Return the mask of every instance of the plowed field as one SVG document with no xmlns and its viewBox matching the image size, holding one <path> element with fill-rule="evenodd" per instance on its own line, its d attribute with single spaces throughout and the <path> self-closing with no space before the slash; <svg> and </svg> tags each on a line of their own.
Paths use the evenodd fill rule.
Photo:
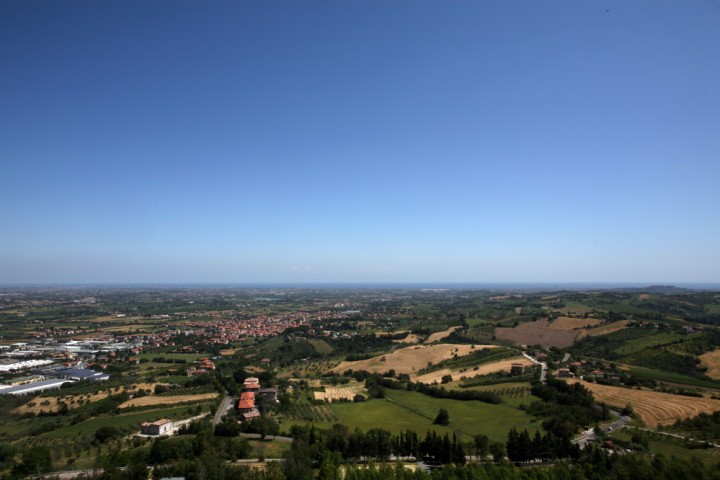
<svg viewBox="0 0 720 480">
<path fill-rule="evenodd" d="M 495 329 L 496 338 L 506 340 L 512 341 L 519 345 L 535 345 L 537 344 L 549 347 L 553 347 L 564 348 L 572 345 L 579 331 L 571 330 L 563 330 L 550 328 L 546 319 L 541 321 L 523 323 L 513 328 L 499 327 Z"/>
</svg>

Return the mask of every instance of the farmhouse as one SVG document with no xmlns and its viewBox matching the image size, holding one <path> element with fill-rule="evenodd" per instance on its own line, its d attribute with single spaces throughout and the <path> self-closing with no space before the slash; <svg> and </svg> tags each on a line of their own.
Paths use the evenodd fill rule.
<svg viewBox="0 0 720 480">
<path fill-rule="evenodd" d="M 277 389 L 273 388 L 263 388 L 258 391 L 257 396 L 261 402 L 268 401 L 278 402 L 278 393 Z"/>
<path fill-rule="evenodd" d="M 159 436 L 160 435 L 166 435 L 171 433 L 173 426 L 172 422 L 167 419 L 163 419 L 153 422 L 146 422 L 141 425 L 141 433 L 145 435 Z"/>
</svg>

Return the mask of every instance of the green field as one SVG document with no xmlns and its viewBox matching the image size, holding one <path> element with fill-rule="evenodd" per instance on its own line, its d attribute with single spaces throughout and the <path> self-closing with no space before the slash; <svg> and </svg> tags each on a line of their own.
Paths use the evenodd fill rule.
<svg viewBox="0 0 720 480">
<path fill-rule="evenodd" d="M 333 352 L 333 347 L 323 340 L 319 339 L 315 339 L 313 340 L 309 340 L 308 342 L 313 348 L 317 353 L 324 354 L 329 354 Z"/>
<path fill-rule="evenodd" d="M 337 422 L 314 422 L 321 428 L 328 428 L 334 423 L 343 423 L 351 429 L 359 428 L 363 430 L 374 428 L 382 428 L 396 434 L 403 430 L 410 429 L 422 434 L 429 429 L 449 433 L 456 431 L 469 436 L 479 433 L 485 434 L 493 441 L 506 442 L 507 433 L 513 426 L 519 429 L 527 428 L 531 433 L 539 429 L 539 424 L 530 416 L 521 410 L 506 404 L 494 405 L 476 401 L 464 401 L 433 398 L 419 393 L 395 390 L 386 390 L 386 399 L 375 399 L 359 403 L 336 403 L 329 405 L 338 418 Z M 431 424 L 441 407 L 449 411 L 450 427 L 445 427 Z M 287 429 L 289 424 L 306 422 L 296 421 L 283 421 L 283 428 Z M 531 403 L 531 397 L 526 397 L 526 403 Z"/>
<path fill-rule="evenodd" d="M 649 450 L 654 454 L 662 454 L 667 457 L 673 456 L 690 460 L 698 460 L 710 464 L 717 464 L 720 459 L 720 449 L 716 448 L 700 449 L 692 449 L 681 446 L 677 440 L 671 439 L 664 441 L 660 435 L 653 435 L 649 442 Z M 613 433 L 612 437 L 618 438 L 626 441 L 630 441 L 632 434 L 632 430 L 622 430 Z"/>
<path fill-rule="evenodd" d="M 262 457 L 267 459 L 274 458 L 282 458 L 285 453 L 290 449 L 291 443 L 287 442 L 273 441 L 248 440 L 252 448 L 251 458 L 258 458 Z"/>
<path fill-rule="evenodd" d="M 684 338 L 683 335 L 676 333 L 649 333 L 648 335 L 628 340 L 627 343 L 620 347 L 613 350 L 613 352 L 622 355 L 629 355 L 643 350 L 673 343 Z"/>
<path fill-rule="evenodd" d="M 116 415 L 115 416 L 97 417 L 75 425 L 65 426 L 44 435 L 50 438 L 61 438 L 72 437 L 78 435 L 93 435 L 98 428 L 105 426 L 111 426 L 120 428 L 128 426 L 138 426 L 142 422 L 158 420 L 164 418 L 177 419 L 189 417 L 193 415 L 187 413 L 189 407 L 185 404 L 184 406 L 171 408 Z"/>
<path fill-rule="evenodd" d="M 467 317 L 466 322 L 471 328 L 476 326 L 479 325 L 483 325 L 489 322 L 488 321 L 488 320 L 484 318 L 468 318 Z"/>
<path fill-rule="evenodd" d="M 703 380 L 675 373 L 656 370 L 643 367 L 629 366 L 628 372 L 635 377 L 650 379 L 662 382 L 716 389 L 720 389 L 720 382 L 713 382 L 709 380 Z"/>
<path fill-rule="evenodd" d="M 190 353 L 186 354 L 182 353 L 144 353 L 137 356 L 141 359 L 145 359 L 151 361 L 155 358 L 162 358 L 170 360 L 185 360 L 190 363 L 201 358 L 210 356 L 208 354 L 198 353 Z M 163 364 L 166 365 L 173 365 L 171 364 Z"/>
<path fill-rule="evenodd" d="M 158 383 L 168 383 L 185 384 L 189 380 L 191 380 L 191 377 L 180 375 L 176 375 L 172 376 L 162 376 L 157 378 Z"/>
</svg>

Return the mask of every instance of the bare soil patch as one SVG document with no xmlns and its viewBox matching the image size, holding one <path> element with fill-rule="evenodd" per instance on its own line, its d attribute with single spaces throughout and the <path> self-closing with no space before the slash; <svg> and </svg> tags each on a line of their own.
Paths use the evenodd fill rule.
<svg viewBox="0 0 720 480">
<path fill-rule="evenodd" d="M 196 402 L 213 399 L 217 397 L 218 393 L 206 393 L 204 394 L 187 395 L 165 396 L 149 396 L 134 398 L 127 401 L 119 405 L 120 409 L 139 406 L 150 406 L 171 404 Z"/>
<path fill-rule="evenodd" d="M 597 336 L 606 335 L 626 328 L 628 324 L 628 320 L 622 320 L 590 329 L 580 331 L 580 337 L 589 336 Z"/>
<path fill-rule="evenodd" d="M 720 349 L 718 349 L 699 356 L 702 365 L 708 369 L 706 375 L 714 379 L 720 379 Z"/>
<path fill-rule="evenodd" d="M 436 332 L 430 335 L 424 343 L 428 344 L 440 341 L 448 336 L 453 332 L 462 327 L 456 326 L 457 327 L 452 327 L 445 331 L 441 332 Z"/>
<path fill-rule="evenodd" d="M 514 328 L 500 327 L 495 329 L 495 338 L 512 341 L 520 345 L 535 345 L 537 344 L 549 347 L 553 347 L 564 348 L 572 345 L 578 333 L 578 331 L 554 329 L 549 327 L 547 320 L 539 320 L 541 321 L 523 323 Z"/>
<path fill-rule="evenodd" d="M 399 349 L 392 353 L 377 356 L 369 359 L 349 362 L 344 361 L 330 371 L 336 373 L 342 373 L 349 369 L 357 371 L 364 370 L 375 373 L 383 373 L 392 369 L 399 373 L 406 373 L 411 374 L 421 369 L 456 356 L 464 356 L 483 348 L 498 348 L 494 345 L 486 345 L 435 344 L 412 346 Z"/>
<path fill-rule="evenodd" d="M 549 326 L 550 329 L 569 330 L 578 329 L 596 326 L 602 323 L 602 320 L 593 318 L 576 318 L 564 316 L 556 318 Z"/>
<path fill-rule="evenodd" d="M 469 378 L 499 372 L 510 372 L 512 364 L 521 364 L 524 366 L 530 366 L 534 363 L 522 356 L 510 359 L 506 359 L 496 362 L 480 365 L 476 371 L 473 367 L 463 371 L 446 368 L 435 371 L 425 374 L 412 377 L 413 381 L 429 384 L 436 383 L 440 383 L 443 376 L 450 375 L 455 382 L 462 377 Z"/>
<path fill-rule="evenodd" d="M 669 425 L 680 419 L 690 418 L 702 413 L 711 413 L 720 410 L 720 400 L 682 396 L 665 393 L 588 383 L 577 380 L 568 380 L 573 383 L 580 382 L 591 391 L 596 399 L 613 407 L 622 408 L 629 404 L 631 405 L 635 414 L 649 427 L 654 428 L 660 425 Z"/>
</svg>

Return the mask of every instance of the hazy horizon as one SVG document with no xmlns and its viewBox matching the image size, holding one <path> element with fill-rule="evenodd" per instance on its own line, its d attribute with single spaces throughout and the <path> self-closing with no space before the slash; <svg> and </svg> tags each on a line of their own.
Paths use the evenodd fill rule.
<svg viewBox="0 0 720 480">
<path fill-rule="evenodd" d="M 188 2 L 6 0 L 0 4 L 0 179 L 0 284 L 265 283 L 443 283 L 565 283 L 720 284 L 720 187 L 720 10 L 716 2 L 606 1 L 601 3 L 508 1 L 466 2 L 246 2 L 215 4 Z"/>
<path fill-rule="evenodd" d="M 645 282 L 391 282 L 387 283 L 377 282 L 325 282 L 319 283 L 305 282 L 275 283 L 271 282 L 263 283 L 161 283 L 76 283 L 54 284 L 0 284 L 0 289 L 48 288 L 52 289 L 115 288 L 141 289 L 145 288 L 154 289 L 265 289 L 272 290 L 295 289 L 301 290 L 306 289 L 404 289 L 427 290 L 579 290 L 647 289 L 661 287 L 670 287 L 693 290 L 720 290 L 720 283 L 662 283 L 656 284 Z"/>
</svg>

